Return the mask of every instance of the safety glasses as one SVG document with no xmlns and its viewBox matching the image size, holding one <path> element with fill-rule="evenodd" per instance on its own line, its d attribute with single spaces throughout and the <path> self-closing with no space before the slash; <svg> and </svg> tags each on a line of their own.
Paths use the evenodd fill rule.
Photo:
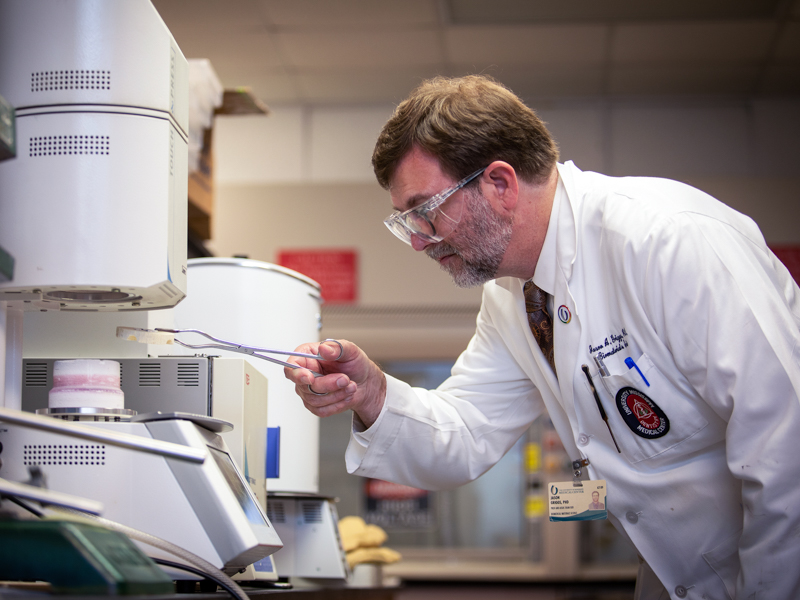
<svg viewBox="0 0 800 600">
<path fill-rule="evenodd" d="M 463 210 L 463 203 L 448 207 L 446 211 L 444 204 L 448 198 L 482 174 L 487 167 L 484 167 L 466 177 L 453 186 L 435 195 L 420 205 L 402 212 L 394 212 L 383 222 L 391 232 L 402 241 L 410 245 L 412 236 L 416 236 L 429 243 L 436 243 L 447 237 L 455 228 L 460 221 Z"/>
</svg>

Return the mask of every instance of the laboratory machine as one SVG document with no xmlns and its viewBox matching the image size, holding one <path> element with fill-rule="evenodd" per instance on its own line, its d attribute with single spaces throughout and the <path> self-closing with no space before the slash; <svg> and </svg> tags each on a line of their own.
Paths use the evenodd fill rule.
<svg viewBox="0 0 800 600">
<path fill-rule="evenodd" d="M 0 477 L 17 489 L 29 480 L 31 467 L 40 469 L 51 490 L 102 502 L 105 516 L 190 547 L 227 572 L 240 571 L 262 561 L 282 545 L 234 458 L 237 449 L 229 447 L 220 434 L 232 433 L 230 424 L 207 414 L 136 414 L 117 399 L 100 402 L 70 398 L 69 393 L 46 408 L 48 423 L 65 418 L 91 421 L 78 426 L 94 430 L 103 439 L 133 438 L 160 444 L 164 439 L 201 456 L 202 464 L 187 465 L 172 459 L 119 449 L 116 443 L 75 441 L 75 424 L 63 423 L 70 430 L 54 431 L 21 424 L 23 316 L 158 314 L 180 302 L 186 295 L 187 251 L 188 69 L 184 56 L 150 0 L 3 0 L 0 4 L 0 93 L 15 110 L 17 156 L 0 162 L 0 240 L 15 269 L 0 281 Z M 60 341 L 77 350 L 103 329 L 100 317 Z"/>
</svg>

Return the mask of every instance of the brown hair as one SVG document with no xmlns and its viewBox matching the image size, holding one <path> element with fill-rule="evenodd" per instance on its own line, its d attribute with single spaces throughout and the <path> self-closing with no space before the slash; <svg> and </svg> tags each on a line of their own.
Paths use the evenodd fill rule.
<svg viewBox="0 0 800 600">
<path fill-rule="evenodd" d="M 460 78 L 437 77 L 422 83 L 398 106 L 378 137 L 372 157 L 372 165 L 379 184 L 387 190 L 399 162 L 415 146 L 438 158 L 443 172 L 458 180 L 498 159 L 508 162 L 522 180 L 532 183 L 542 182 L 550 174 L 558 159 L 558 149 L 543 122 L 508 89 L 487 76 L 469 76 Z"/>
</svg>

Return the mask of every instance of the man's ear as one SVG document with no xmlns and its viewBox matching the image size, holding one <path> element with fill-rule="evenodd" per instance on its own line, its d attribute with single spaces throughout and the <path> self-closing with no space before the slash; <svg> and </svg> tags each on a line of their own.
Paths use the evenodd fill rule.
<svg viewBox="0 0 800 600">
<path fill-rule="evenodd" d="M 495 209 L 501 212 L 513 213 L 518 200 L 519 190 L 519 184 L 515 170 L 511 165 L 503 161 L 493 161 L 486 169 L 481 177 L 481 184 L 484 194 L 492 203 Z"/>
</svg>

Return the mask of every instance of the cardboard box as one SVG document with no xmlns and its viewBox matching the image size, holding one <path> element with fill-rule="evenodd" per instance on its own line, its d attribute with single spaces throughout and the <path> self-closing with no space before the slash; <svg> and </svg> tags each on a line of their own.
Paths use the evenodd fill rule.
<svg viewBox="0 0 800 600">
<path fill-rule="evenodd" d="M 212 139 L 213 127 L 204 131 L 203 146 L 198 165 L 198 169 L 189 172 L 188 193 L 189 204 L 188 223 L 190 232 L 201 240 L 207 240 L 211 238 L 211 223 L 213 215 L 214 201 L 214 189 Z"/>
<path fill-rule="evenodd" d="M 189 200 L 189 231 L 200 240 L 207 240 L 211 238 L 212 223 L 214 208 L 214 178 L 212 145 L 213 125 L 204 132 L 203 145 L 197 169 L 190 171 L 188 192 Z M 256 98 L 248 88 L 239 88 L 224 91 L 222 105 L 215 110 L 215 115 L 225 115 L 268 114 L 269 110 L 261 101 Z"/>
</svg>

